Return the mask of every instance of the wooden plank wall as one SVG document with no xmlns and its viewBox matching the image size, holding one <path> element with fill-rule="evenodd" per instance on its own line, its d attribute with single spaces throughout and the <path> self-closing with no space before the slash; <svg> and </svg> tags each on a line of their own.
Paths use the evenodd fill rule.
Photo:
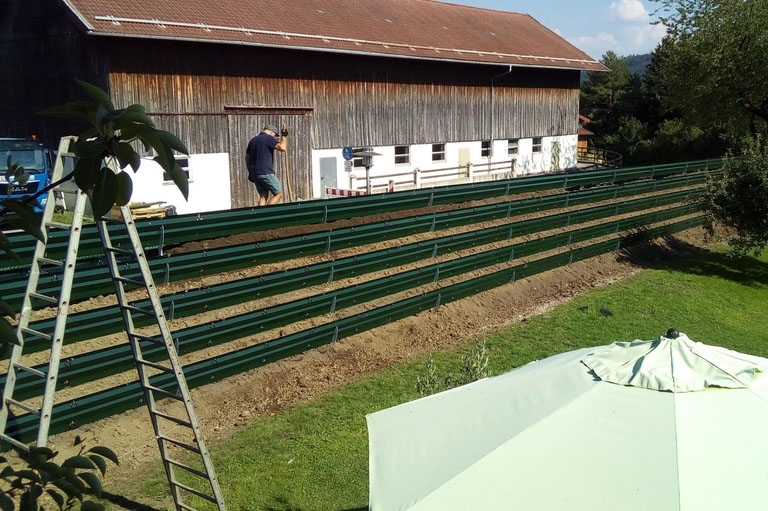
<svg viewBox="0 0 768 511">
<path fill-rule="evenodd" d="M 316 149 L 341 147 L 345 145 L 387 145 L 466 141 L 490 138 L 490 81 L 503 67 L 440 63 L 256 48 L 155 41 L 119 45 L 120 41 L 110 41 L 110 84 L 113 95 L 121 103 L 143 103 L 149 111 L 164 113 L 222 114 L 228 106 L 308 107 L 313 111 L 311 147 Z M 576 134 L 578 127 L 578 72 L 521 69 L 498 81 L 495 92 L 495 114 L 494 139 Z M 217 134 L 191 130 L 193 136 L 217 138 Z M 153 59 L 140 59 L 151 51 Z"/>
</svg>

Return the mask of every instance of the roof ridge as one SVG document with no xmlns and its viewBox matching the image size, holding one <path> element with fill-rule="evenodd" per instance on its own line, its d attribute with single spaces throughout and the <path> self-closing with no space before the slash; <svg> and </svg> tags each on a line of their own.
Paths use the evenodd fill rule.
<svg viewBox="0 0 768 511">
<path fill-rule="evenodd" d="M 440 0 L 417 0 L 419 1 L 428 2 L 438 4 L 464 8 L 475 10 L 497 13 L 511 14 L 519 16 L 528 16 L 533 17 L 529 14 L 516 11 L 509 11 L 498 9 L 493 9 L 489 8 L 470 5 L 460 4 L 452 2 L 448 2 Z"/>
</svg>

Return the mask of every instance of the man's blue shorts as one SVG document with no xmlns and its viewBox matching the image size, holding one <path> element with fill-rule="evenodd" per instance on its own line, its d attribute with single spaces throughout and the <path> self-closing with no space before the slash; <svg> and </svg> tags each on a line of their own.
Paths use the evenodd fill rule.
<svg viewBox="0 0 768 511">
<path fill-rule="evenodd" d="M 258 193 L 263 196 L 268 195 L 269 191 L 274 195 L 282 193 L 282 188 L 280 183 L 275 174 L 261 174 L 256 176 L 256 180 L 255 183 Z"/>
</svg>

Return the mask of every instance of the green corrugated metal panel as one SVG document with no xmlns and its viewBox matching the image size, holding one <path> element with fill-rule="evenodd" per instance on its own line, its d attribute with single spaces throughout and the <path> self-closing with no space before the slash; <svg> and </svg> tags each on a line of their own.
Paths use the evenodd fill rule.
<svg viewBox="0 0 768 511">
<path fill-rule="evenodd" d="M 417 313 L 455 300 L 576 261 L 617 250 L 629 242 L 636 240 L 636 235 L 602 242 L 500 271 L 397 302 L 315 328 L 303 331 L 186 366 L 185 373 L 189 387 L 197 387 L 265 364 Z M 58 404 L 54 407 L 51 428 L 52 435 L 141 406 L 143 394 L 135 382 Z M 37 418 L 29 413 L 9 420 L 9 434 L 24 442 L 34 440 L 37 427 Z M 653 238 L 691 228 L 703 224 L 703 216 L 648 230 L 643 233 L 646 238 Z M 159 375 L 152 378 L 152 385 L 174 392 L 172 379 L 165 375 Z"/>
<path fill-rule="evenodd" d="M 698 210 L 696 205 L 686 205 L 662 211 L 643 214 L 513 245 L 428 266 L 303 299 L 199 325 L 174 332 L 173 337 L 181 355 L 289 324 L 428 284 L 501 263 L 507 262 L 598 237 L 690 214 Z M 58 388 L 77 385 L 129 370 L 133 360 L 129 345 L 123 344 L 63 359 L 59 374 Z M 42 394 L 41 379 L 28 373 L 21 373 L 15 386 L 17 399 L 26 399 Z M 164 348 L 146 341 L 141 348 L 147 360 L 158 360 L 165 356 Z M 35 367 L 38 371 L 47 372 L 47 363 Z M 6 382 L 3 374 L 0 384 Z"/>
<path fill-rule="evenodd" d="M 163 297 L 162 301 L 168 318 L 179 318 L 255 299 L 287 292 L 326 282 L 418 261 L 468 248 L 554 228 L 570 226 L 602 218 L 685 201 L 698 196 L 704 191 L 700 189 L 675 192 L 648 198 L 631 200 L 619 203 L 513 223 L 427 241 L 419 242 L 342 259 L 198 289 L 188 290 Z M 69 315 L 64 342 L 67 344 L 116 332 L 122 329 L 120 311 L 115 307 L 106 307 Z M 30 339 L 25 349 L 29 353 L 47 348 L 47 343 L 39 339 Z M 33 322 L 30 327 L 39 331 L 47 331 L 52 328 L 54 319 Z M 149 318 L 136 318 L 135 322 L 140 326 L 151 323 Z M 145 300 L 133 303 L 140 307 L 148 307 L 149 303 Z M 559 203 L 565 202 L 560 198 Z"/>
<path fill-rule="evenodd" d="M 468 224 L 571 206 L 613 198 L 701 183 L 707 176 L 699 175 L 683 176 L 627 185 L 547 196 L 418 216 L 360 226 L 289 237 L 279 239 L 187 253 L 149 260 L 156 281 L 170 282 L 279 261 L 392 239 L 433 230 L 440 230 Z M 112 283 L 102 259 L 79 262 L 72 292 L 72 301 L 79 300 L 112 292 Z M 26 286 L 27 276 L 26 272 L 5 273 L 4 281 L 0 285 L 0 293 L 9 304 L 18 309 Z M 55 293 L 60 285 L 60 268 L 51 268 L 39 278 L 38 291 L 44 294 Z M 122 264 L 120 270 L 130 278 L 138 277 L 135 265 Z"/>
<path fill-rule="evenodd" d="M 715 169 L 722 165 L 722 158 L 662 165 L 577 173 L 555 174 L 432 188 L 351 198 L 309 201 L 262 208 L 250 208 L 185 215 L 162 219 L 138 220 L 137 226 L 146 250 L 191 241 L 215 238 L 229 235 L 301 225 L 315 224 L 382 213 L 427 207 L 433 205 L 454 204 L 468 201 L 551 189 L 602 184 Z M 26 234 L 10 235 L 10 242 L 22 260 L 17 264 L 3 268 L 26 268 L 34 248 L 34 239 Z M 89 257 L 101 254 L 101 245 L 95 225 L 83 227 L 79 257 Z M 52 233 L 49 246 L 49 258 L 63 258 L 67 242 L 67 233 Z M 121 232 L 115 231 L 112 241 L 119 247 L 128 241 Z"/>
</svg>

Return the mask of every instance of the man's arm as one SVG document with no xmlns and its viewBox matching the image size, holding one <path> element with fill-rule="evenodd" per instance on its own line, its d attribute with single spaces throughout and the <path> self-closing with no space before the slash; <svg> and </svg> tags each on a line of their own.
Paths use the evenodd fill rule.
<svg viewBox="0 0 768 511">
<path fill-rule="evenodd" d="M 281 136 L 278 143 L 274 148 L 278 150 L 284 152 L 287 150 L 287 142 L 288 130 L 284 127 L 281 133 Z"/>
</svg>

